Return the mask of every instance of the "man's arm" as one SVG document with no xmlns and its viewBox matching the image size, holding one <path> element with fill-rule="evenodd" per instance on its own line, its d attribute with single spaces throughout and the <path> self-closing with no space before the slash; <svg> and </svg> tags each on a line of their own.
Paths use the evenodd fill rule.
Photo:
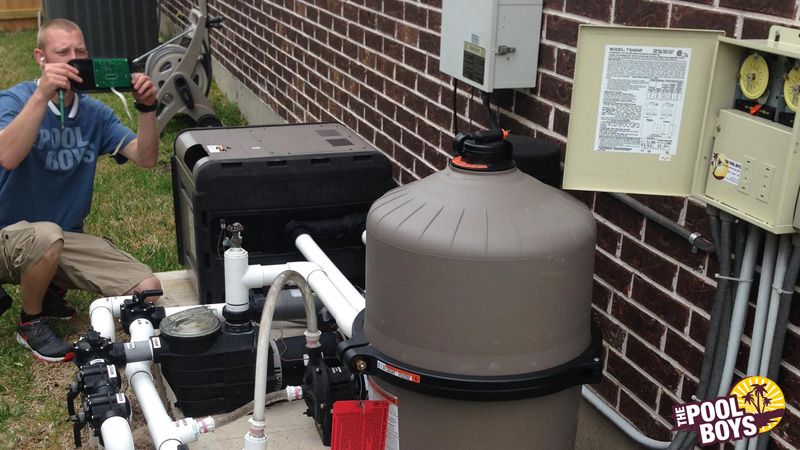
<svg viewBox="0 0 800 450">
<path fill-rule="evenodd" d="M 140 112 L 137 138 L 132 141 L 120 151 L 121 154 L 141 167 L 150 168 L 154 167 L 158 159 L 159 145 L 159 133 L 157 128 L 156 111 L 151 112 Z M 138 103 L 149 106 L 155 104 L 157 91 L 151 80 L 146 76 L 142 74 L 133 74 L 133 96 Z"/>
<path fill-rule="evenodd" d="M 77 69 L 65 63 L 44 64 L 44 69 L 37 88 L 15 119 L 10 122 L 7 127 L 0 131 L 0 167 L 6 170 L 11 170 L 17 167 L 27 156 L 35 142 L 50 99 L 55 95 L 58 89 L 70 89 L 70 79 L 81 82 Z"/>
</svg>

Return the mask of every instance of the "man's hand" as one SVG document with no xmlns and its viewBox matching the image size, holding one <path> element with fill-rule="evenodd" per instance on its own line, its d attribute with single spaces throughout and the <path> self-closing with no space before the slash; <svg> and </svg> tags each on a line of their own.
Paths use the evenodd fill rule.
<svg viewBox="0 0 800 450">
<path fill-rule="evenodd" d="M 157 89 L 148 76 L 141 73 L 134 73 L 132 76 L 132 86 L 134 99 L 139 103 L 143 105 L 150 106 L 155 104 L 157 95 Z"/>
<path fill-rule="evenodd" d="M 60 62 L 56 63 L 47 63 L 43 65 L 43 70 L 37 90 L 39 90 L 45 98 L 49 100 L 56 94 L 59 89 L 67 90 L 71 90 L 70 80 L 79 83 L 83 81 L 79 74 L 78 69 L 66 63 Z"/>
</svg>

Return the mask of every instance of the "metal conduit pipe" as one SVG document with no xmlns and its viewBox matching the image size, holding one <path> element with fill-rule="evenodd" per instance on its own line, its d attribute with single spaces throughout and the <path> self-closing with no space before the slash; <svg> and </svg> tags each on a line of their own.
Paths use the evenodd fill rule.
<svg viewBox="0 0 800 450">
<path fill-rule="evenodd" d="M 638 212 L 686 240 L 694 247 L 708 253 L 714 253 L 714 246 L 711 242 L 704 238 L 700 232 L 693 232 L 685 228 L 631 197 L 622 193 L 608 193 L 613 197 Z"/>
</svg>

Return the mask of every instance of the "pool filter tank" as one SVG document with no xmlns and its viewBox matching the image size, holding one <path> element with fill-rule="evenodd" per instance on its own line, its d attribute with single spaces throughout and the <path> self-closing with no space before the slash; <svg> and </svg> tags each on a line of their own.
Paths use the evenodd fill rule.
<svg viewBox="0 0 800 450">
<path fill-rule="evenodd" d="M 590 317 L 596 222 L 586 207 L 568 195 L 518 171 L 511 157 L 512 149 L 505 132 L 496 130 L 457 136 L 453 144 L 457 155 L 443 171 L 390 191 L 372 205 L 367 222 L 366 308 L 355 322 L 353 338 L 338 347 L 345 364 L 366 374 L 370 398 L 389 401 L 387 449 L 456 448 L 460 449 L 519 448 L 570 449 L 574 447 L 581 384 L 600 382 L 601 336 Z"/>
</svg>

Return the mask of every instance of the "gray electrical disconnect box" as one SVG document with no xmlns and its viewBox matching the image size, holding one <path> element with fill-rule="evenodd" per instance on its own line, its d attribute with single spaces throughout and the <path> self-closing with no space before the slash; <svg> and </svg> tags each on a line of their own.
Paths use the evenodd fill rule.
<svg viewBox="0 0 800 450">
<path fill-rule="evenodd" d="M 495 89 L 503 89 L 535 87 L 542 11 L 542 0 L 443 0 L 440 54 L 440 71 L 485 92 L 491 92 Z"/>
<path fill-rule="evenodd" d="M 800 184 L 800 127 L 794 121 L 800 100 L 800 35 L 796 29 L 773 26 L 767 40 L 740 40 L 723 37 L 722 32 L 594 26 L 582 26 L 579 34 L 568 141 L 565 162 L 564 188 L 571 189 L 686 196 L 690 195 L 776 234 L 794 232 L 799 220 L 795 212 Z"/>
</svg>

